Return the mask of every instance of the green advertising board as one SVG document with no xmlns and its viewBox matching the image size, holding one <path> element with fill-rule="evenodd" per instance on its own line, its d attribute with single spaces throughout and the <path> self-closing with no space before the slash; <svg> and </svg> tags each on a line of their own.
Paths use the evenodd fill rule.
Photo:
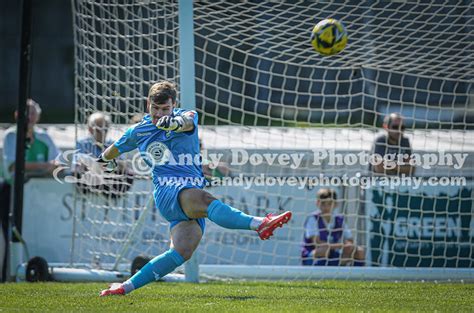
<svg viewBox="0 0 474 313">
<path fill-rule="evenodd" d="M 474 227 L 473 182 L 468 180 L 466 186 L 422 186 L 416 190 L 405 187 L 391 188 L 387 186 L 374 187 L 366 191 L 366 205 L 368 216 L 369 237 L 367 242 L 369 246 L 367 260 L 373 266 L 420 267 L 474 267 Z"/>
</svg>

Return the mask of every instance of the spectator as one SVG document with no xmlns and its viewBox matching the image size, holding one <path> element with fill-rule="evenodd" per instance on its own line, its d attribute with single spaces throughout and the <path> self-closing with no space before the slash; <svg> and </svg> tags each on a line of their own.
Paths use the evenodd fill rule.
<svg viewBox="0 0 474 313">
<path fill-rule="evenodd" d="M 77 141 L 76 146 L 77 153 L 90 154 L 95 158 L 96 158 L 101 154 L 104 149 L 113 144 L 113 140 L 107 140 L 107 134 L 110 127 L 111 121 L 110 116 L 104 113 L 100 112 L 92 113 L 88 118 L 87 123 L 89 135 L 88 137 L 81 139 Z M 75 171 L 79 171 L 81 172 L 85 170 L 81 165 L 77 163 L 76 157 L 73 162 Z M 80 166 L 80 169 L 76 168 Z"/>
<path fill-rule="evenodd" d="M 226 177 L 231 175 L 231 171 L 227 164 L 228 163 L 220 162 L 217 164 L 211 164 L 210 160 L 203 158 L 202 159 L 202 169 L 204 177 L 209 181 L 213 178 L 219 178 Z M 201 153 L 201 155 L 203 150 L 204 152 L 204 147 L 201 139 L 199 139 L 199 144 Z"/>
<path fill-rule="evenodd" d="M 85 172 L 89 170 L 86 165 L 79 162 L 78 158 L 79 154 L 91 155 L 93 158 L 97 158 L 105 149 L 115 142 L 111 140 L 107 140 L 107 136 L 111 123 L 111 119 L 108 114 L 101 112 L 97 112 L 90 115 L 87 121 L 89 136 L 78 141 L 76 145 L 76 153 L 73 160 L 73 171 L 78 178 L 81 178 Z M 114 182 L 109 186 L 100 186 L 94 188 L 87 184 L 78 183 L 78 187 L 85 192 L 93 190 L 104 191 L 110 192 L 113 197 L 120 195 L 127 191 L 133 182 L 133 173 L 129 171 L 125 160 L 117 160 L 118 167 L 116 171 L 120 174 L 124 174 L 124 177 L 117 177 L 112 180 Z"/>
<path fill-rule="evenodd" d="M 26 139 L 27 143 L 25 153 L 25 174 L 27 177 L 38 176 L 48 176 L 52 174 L 57 165 L 56 158 L 59 154 L 59 151 L 47 133 L 35 128 L 36 123 L 39 121 L 41 113 L 40 105 L 31 99 L 27 99 L 27 104 L 28 110 Z M 3 172 L 6 180 L 0 184 L 0 227 L 3 231 L 3 236 L 5 241 L 7 240 L 8 218 L 10 206 L 11 191 L 11 187 L 14 175 L 16 155 L 16 127 L 12 127 L 6 130 L 3 147 Z M 6 275 L 6 257 L 5 244 L 0 252 L 0 257 L 4 256 L 0 262 L 0 276 L 2 281 L 5 281 Z M 15 120 L 18 116 L 18 110 L 15 113 Z M 0 241 L 2 236 L 0 234 Z"/>
<path fill-rule="evenodd" d="M 35 126 L 40 119 L 41 109 L 38 103 L 31 99 L 27 100 L 28 110 L 28 123 L 26 136 L 27 146 L 25 153 L 25 172 L 27 176 L 46 176 L 51 175 L 57 165 L 56 158 L 59 154 L 59 150 L 55 145 L 50 137 L 46 132 L 36 129 Z M 11 183 L 15 166 L 16 144 L 16 128 L 12 127 L 6 131 L 3 148 L 3 158 L 4 174 L 7 182 Z M 15 119 L 17 118 L 18 112 L 15 110 Z"/>
<path fill-rule="evenodd" d="M 302 265 L 322 265 L 333 266 L 346 265 L 363 266 L 365 257 L 364 249 L 354 244 L 353 237 L 344 220 L 344 216 L 339 214 L 334 214 L 333 210 L 336 206 L 337 197 L 334 189 L 323 188 L 318 191 L 316 204 L 319 209 L 307 217 L 304 225 L 305 229 L 302 253 Z"/>
<path fill-rule="evenodd" d="M 387 132 L 387 134 L 383 134 L 376 138 L 372 152 L 375 155 L 380 155 L 384 162 L 379 162 L 369 168 L 374 172 L 389 175 L 410 175 L 414 174 L 414 167 L 408 163 L 411 159 L 412 151 L 409 139 L 405 136 L 403 134 L 405 128 L 403 118 L 399 113 L 391 113 L 385 117 L 383 127 Z M 402 163 L 398 161 L 402 159 Z"/>
</svg>

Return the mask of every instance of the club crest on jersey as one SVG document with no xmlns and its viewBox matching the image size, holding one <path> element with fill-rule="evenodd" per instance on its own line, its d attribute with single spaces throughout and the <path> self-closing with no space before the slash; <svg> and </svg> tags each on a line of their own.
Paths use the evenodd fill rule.
<svg viewBox="0 0 474 313">
<path fill-rule="evenodd" d="M 170 151 L 166 145 L 160 142 L 155 141 L 148 145 L 147 149 L 146 147 L 146 152 L 145 159 L 150 162 L 153 166 L 166 164 L 169 160 L 171 155 Z"/>
</svg>

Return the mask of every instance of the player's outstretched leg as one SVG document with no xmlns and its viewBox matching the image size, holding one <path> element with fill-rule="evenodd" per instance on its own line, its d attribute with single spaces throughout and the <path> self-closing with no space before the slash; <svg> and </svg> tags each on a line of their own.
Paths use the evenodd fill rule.
<svg viewBox="0 0 474 313">
<path fill-rule="evenodd" d="M 207 192 L 200 189 L 184 189 L 180 194 L 180 203 L 183 210 L 188 217 L 193 218 L 198 218 L 205 217 L 222 227 L 230 229 L 241 229 L 256 230 L 262 240 L 268 239 L 276 228 L 281 227 L 291 219 L 291 212 L 287 211 L 279 215 L 269 214 L 264 218 L 249 215 L 224 203 L 217 199 Z"/>
<path fill-rule="evenodd" d="M 117 283 L 110 285 L 109 289 L 103 290 L 100 294 L 100 296 L 118 295 L 124 295 L 149 283 L 163 277 L 184 263 L 184 259 L 175 249 L 169 249 L 168 251 L 156 257 L 149 262 L 139 271 L 133 276 L 122 284 Z"/>
<path fill-rule="evenodd" d="M 108 289 L 104 290 L 100 293 L 101 296 L 118 295 L 124 295 L 149 283 L 165 276 L 181 265 L 190 258 L 197 247 L 202 237 L 202 230 L 199 224 L 195 221 L 182 221 L 172 228 L 171 233 L 171 248 L 166 252 L 156 257 L 149 262 L 139 271 L 133 276 L 122 284 L 112 284 Z"/>
</svg>

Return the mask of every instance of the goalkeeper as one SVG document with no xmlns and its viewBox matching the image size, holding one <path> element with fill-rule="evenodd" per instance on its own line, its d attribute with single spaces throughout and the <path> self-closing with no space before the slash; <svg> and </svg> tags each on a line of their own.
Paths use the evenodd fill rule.
<svg viewBox="0 0 474 313">
<path fill-rule="evenodd" d="M 256 231 L 262 240 L 268 239 L 276 228 L 288 222 L 292 216 L 289 211 L 279 215 L 268 214 L 265 218 L 248 215 L 221 202 L 203 189 L 205 182 L 200 162 L 200 156 L 197 119 L 197 112 L 175 108 L 177 92 L 175 86 L 166 80 L 151 86 L 147 100 L 147 109 L 149 113 L 137 124 L 129 128 L 122 137 L 100 155 L 98 159 L 105 169 L 113 168 L 116 158 L 121 154 L 135 149 L 139 150 L 144 160 L 152 169 L 155 203 L 163 217 L 170 222 L 171 246 L 169 250 L 154 258 L 128 280 L 120 284 L 112 284 L 110 288 L 102 291 L 101 296 L 126 294 L 166 275 L 189 259 L 197 247 L 204 233 L 206 218 L 223 227 L 231 229 L 246 229 Z"/>
</svg>

